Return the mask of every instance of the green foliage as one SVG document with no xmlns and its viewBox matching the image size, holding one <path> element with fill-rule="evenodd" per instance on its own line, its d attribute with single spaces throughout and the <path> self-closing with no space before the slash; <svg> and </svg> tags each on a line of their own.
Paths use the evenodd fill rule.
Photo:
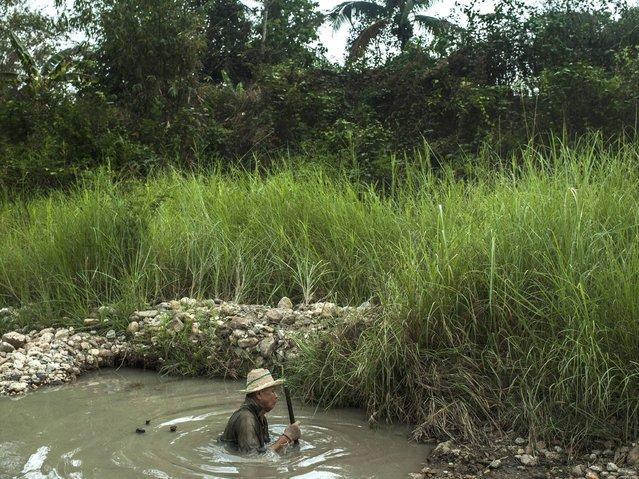
<svg viewBox="0 0 639 479">
<path fill-rule="evenodd" d="M 447 30 L 456 28 L 453 24 L 446 20 L 425 15 L 420 12 L 431 5 L 432 1 L 424 0 L 416 2 L 403 0 L 399 1 L 387 1 L 383 3 L 357 0 L 340 3 L 327 15 L 336 30 L 347 22 L 353 26 L 355 19 L 364 22 L 357 35 L 350 47 L 349 54 L 350 58 L 354 59 L 363 55 L 372 40 L 379 36 L 386 30 L 390 30 L 391 34 L 397 38 L 401 52 L 405 50 L 414 34 L 414 25 L 418 25 L 432 32 L 437 33 Z"/>
<path fill-rule="evenodd" d="M 234 81 L 246 81 L 251 78 L 252 68 L 250 57 L 251 43 L 253 36 L 253 26 L 249 18 L 253 12 L 239 0 L 226 0 L 204 1 L 199 0 L 192 3 L 204 18 L 204 36 L 206 44 L 202 54 L 202 71 L 204 75 L 217 83 L 222 81 L 224 72 Z"/>
<path fill-rule="evenodd" d="M 35 57 L 30 53 L 26 47 L 13 32 L 9 32 L 9 36 L 11 44 L 22 67 L 22 73 L 13 71 L 6 71 L 0 72 L 0 80 L 14 81 L 19 84 L 24 84 L 34 95 L 38 95 L 41 91 L 51 89 L 54 83 L 64 82 L 74 77 L 78 74 L 74 69 L 77 64 L 73 57 L 82 51 L 83 45 L 74 46 L 57 52 L 53 54 L 43 62 L 41 66 L 37 65 Z"/>
<path fill-rule="evenodd" d="M 316 52 L 312 44 L 318 40 L 318 29 L 323 21 L 323 16 L 317 9 L 318 3 L 312 0 L 265 0 L 265 4 L 268 11 L 264 54 L 254 60 L 258 64 L 263 63 L 271 65 L 290 62 L 297 65 L 310 66 L 315 62 Z M 260 43 L 263 31 L 260 29 Z"/>
<path fill-rule="evenodd" d="M 634 136 L 637 128 L 637 8 L 619 3 L 612 6 L 589 1 L 555 2 L 536 8 L 520 0 L 501 0 L 489 14 L 469 8 L 463 10 L 465 29 L 446 28 L 429 37 L 410 37 L 399 54 L 369 55 L 344 67 L 329 64 L 321 58 L 321 47 L 314 45 L 322 18 L 311 0 L 267 1 L 264 8 L 249 9 L 235 0 L 108 0 L 96 2 L 77 0 L 63 19 L 90 35 L 85 56 L 77 66 L 85 74 L 81 82 L 54 81 L 68 64 L 52 45 L 61 40 L 59 25 L 16 9 L 3 25 L 13 25 L 27 48 L 10 48 L 9 36 L 0 40 L 0 62 L 14 73 L 22 72 L 19 58 L 32 74 L 23 76 L 34 85 L 44 85 L 38 78 L 51 78 L 37 94 L 15 83 L 0 85 L 0 149 L 4 162 L 0 169 L 2 183 L 42 187 L 67 185 L 88 169 L 105 163 L 121 173 L 146 174 L 168 163 L 180 168 L 217 164 L 248 167 L 278 163 L 281 154 L 294 155 L 319 152 L 333 164 L 348 165 L 353 177 L 389 183 L 395 164 L 405 164 L 425 142 L 430 146 L 435 167 L 463 162 L 467 153 L 476 153 L 488 144 L 505 156 L 531 140 L 544 144 L 556 133 L 570 140 L 595 129 L 607 137 Z M 346 2 L 332 12 L 334 21 L 353 20 L 356 34 L 379 21 L 383 23 L 375 45 L 393 47 L 392 36 L 412 34 L 414 20 L 431 21 L 420 12 L 425 3 L 376 4 L 368 2 Z M 48 28 L 54 33 L 49 42 L 34 46 Z"/>
<path fill-rule="evenodd" d="M 131 2 L 107 1 L 100 17 L 100 41 L 97 51 L 99 85 L 107 96 L 115 98 L 130 115 L 132 129 L 139 125 L 139 133 L 149 144 L 164 136 L 163 130 L 169 126 L 180 110 L 195 104 L 197 100 L 198 76 L 201 66 L 199 55 L 204 45 L 199 27 L 199 16 L 179 0 L 141 0 Z"/>
<path fill-rule="evenodd" d="M 342 304 L 358 304 L 371 298 L 382 305 L 384 314 L 371 322 L 347 321 L 340 330 L 305 344 L 298 368 L 287 373 L 309 399 L 344 405 L 366 406 L 374 419 L 399 419 L 416 424 L 417 438 L 452 435 L 481 438 L 479 426 L 487 421 L 540 438 L 570 438 L 578 443 L 600 438 L 631 439 L 638 431 L 637 308 L 639 177 L 636 167 L 639 145 L 627 142 L 608 149 L 600 139 L 583 139 L 575 150 L 556 140 L 547 151 L 534 143 L 499 168 L 490 165 L 499 156 L 492 150 L 470 160 L 460 179 L 449 167 L 436 176 L 429 168 L 428 151 L 413 161 L 424 165 L 396 170 L 392 186 L 382 193 L 335 172 L 315 167 L 279 169 L 268 174 L 240 172 L 187 175 L 169 172 L 144 181 L 115 182 L 101 173 L 72 190 L 35 199 L 0 203 L 0 296 L 5 304 L 30 306 L 42 324 L 55 324 L 65 316 L 79 324 L 89 308 L 109 302 L 122 312 L 156 301 L 185 296 L 204 298 L 218 297 L 246 302 L 273 303 L 284 294 L 296 301 L 330 299 Z M 211 348 L 189 349 L 188 330 L 182 335 L 162 337 L 156 347 L 173 350 L 166 370 L 191 373 L 209 372 Z"/>
</svg>

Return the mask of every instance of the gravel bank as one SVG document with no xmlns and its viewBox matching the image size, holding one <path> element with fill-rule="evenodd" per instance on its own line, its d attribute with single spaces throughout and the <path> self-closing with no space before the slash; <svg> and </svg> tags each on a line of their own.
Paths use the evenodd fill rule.
<svg viewBox="0 0 639 479">
<path fill-rule="evenodd" d="M 228 376 L 239 376 L 252 367 L 273 367 L 296 357 L 298 353 L 297 342 L 329 327 L 337 321 L 360 320 L 371 317 L 375 311 L 366 304 L 359 307 L 342 307 L 326 302 L 294 306 L 287 297 L 281 299 L 276 307 L 260 305 L 246 305 L 216 300 L 198 300 L 190 298 L 159 303 L 151 308 L 133 312 L 124 331 L 109 328 L 117 312 L 108 307 L 101 307 L 90 317 L 83 320 L 83 327 L 51 328 L 26 332 L 14 331 L 4 334 L 0 343 L 0 395 L 21 394 L 49 384 L 55 385 L 73 380 L 84 371 L 117 365 L 142 364 L 160 368 L 167 360 L 166 347 L 180 346 L 210 352 L 205 360 L 220 367 Z M 17 311 L 3 308 L 3 314 L 18 315 Z M 211 369 L 212 375 L 220 370 Z"/>
</svg>

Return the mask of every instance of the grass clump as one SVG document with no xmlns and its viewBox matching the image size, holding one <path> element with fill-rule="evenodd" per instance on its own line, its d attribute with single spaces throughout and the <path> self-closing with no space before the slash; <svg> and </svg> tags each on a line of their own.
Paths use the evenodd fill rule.
<svg viewBox="0 0 639 479">
<path fill-rule="evenodd" d="M 528 431 L 533 438 L 559 437 L 582 443 L 598 437 L 635 438 L 639 421 L 636 399 L 639 389 L 638 317 L 639 276 L 639 174 L 636 169 L 639 146 L 631 144 L 605 148 L 599 140 L 590 140 L 571 150 L 559 144 L 542 151 L 530 145 L 516 162 L 496 168 L 489 152 L 466 168 L 463 178 L 446 169 L 435 174 L 429 168 L 405 168 L 384 191 L 350 181 L 346 176 L 317 168 L 223 175 L 216 172 L 187 175 L 170 172 L 144 182 L 116 183 L 103 175 L 69 193 L 3 205 L 0 209 L 0 294 L 6 304 L 30 305 L 41 324 L 78 321 L 90 306 L 111 302 L 124 312 L 147 302 L 184 296 L 225 298 L 245 302 L 272 303 L 285 294 L 300 302 L 323 298 L 352 305 L 374 297 L 383 307 L 383 316 L 370 323 L 345 323 L 341 329 L 304 345 L 301 357 L 288 373 L 308 398 L 334 404 L 367 406 L 373 420 L 392 419 L 416 423 L 416 436 L 459 435 L 478 439 L 485 424 Z"/>
</svg>

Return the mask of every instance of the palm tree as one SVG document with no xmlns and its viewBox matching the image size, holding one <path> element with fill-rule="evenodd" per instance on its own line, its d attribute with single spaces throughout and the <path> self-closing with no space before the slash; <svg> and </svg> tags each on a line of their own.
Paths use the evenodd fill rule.
<svg viewBox="0 0 639 479">
<path fill-rule="evenodd" d="M 80 52 L 84 46 L 83 44 L 62 50 L 52 55 L 40 66 L 37 65 L 35 58 L 13 32 L 9 32 L 10 42 L 19 60 L 22 67 L 23 72 L 0 72 L 0 80 L 14 81 L 24 83 L 29 89 L 35 93 L 47 88 L 54 83 L 69 80 L 71 76 L 77 76 L 77 72 L 74 72 L 74 67 L 78 64 L 74 61 L 73 56 Z"/>
<path fill-rule="evenodd" d="M 453 28 L 458 28 L 454 24 L 443 19 L 421 14 L 421 11 L 431 6 L 433 0 L 385 0 L 384 4 L 373 1 L 358 0 L 343 2 L 330 11 L 327 16 L 335 29 L 339 28 L 347 21 L 353 26 L 353 18 L 358 18 L 369 24 L 360 33 L 351 46 L 349 52 L 349 57 L 352 59 L 362 55 L 372 40 L 390 26 L 391 32 L 398 40 L 402 51 L 404 51 L 414 33 L 414 25 L 418 25 L 434 33 L 438 33 Z"/>
</svg>

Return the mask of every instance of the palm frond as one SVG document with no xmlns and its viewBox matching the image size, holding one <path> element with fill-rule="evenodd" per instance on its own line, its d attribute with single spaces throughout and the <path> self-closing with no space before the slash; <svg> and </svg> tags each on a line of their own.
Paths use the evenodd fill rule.
<svg viewBox="0 0 639 479">
<path fill-rule="evenodd" d="M 71 57 L 79 52 L 84 47 L 83 43 L 79 45 L 62 50 L 52 55 L 46 60 L 41 69 L 41 74 L 44 76 L 56 76 L 56 73 L 63 69 L 66 69 L 66 65 L 72 61 Z"/>
<path fill-rule="evenodd" d="M 444 19 L 439 18 L 426 15 L 414 15 L 414 22 L 419 24 L 419 25 L 435 34 L 438 34 L 449 30 L 458 31 L 463 29 L 455 24 Z"/>
<path fill-rule="evenodd" d="M 338 29 L 347 21 L 352 24 L 354 17 L 360 17 L 370 19 L 376 19 L 386 15 L 386 9 L 385 7 L 374 2 L 366 1 L 348 1 L 337 5 L 327 15 L 328 20 L 330 21 L 334 29 Z"/>
<path fill-rule="evenodd" d="M 349 59 L 353 59 L 357 58 L 363 54 L 372 40 L 387 26 L 389 25 L 391 20 L 387 18 L 384 18 L 373 23 L 363 30 L 355 40 L 349 50 Z"/>
<path fill-rule="evenodd" d="M 10 43 L 14 49 L 27 76 L 35 78 L 38 76 L 38 72 L 35 61 L 32 55 L 30 54 L 25 46 L 18 38 L 13 32 L 9 32 Z"/>
</svg>

